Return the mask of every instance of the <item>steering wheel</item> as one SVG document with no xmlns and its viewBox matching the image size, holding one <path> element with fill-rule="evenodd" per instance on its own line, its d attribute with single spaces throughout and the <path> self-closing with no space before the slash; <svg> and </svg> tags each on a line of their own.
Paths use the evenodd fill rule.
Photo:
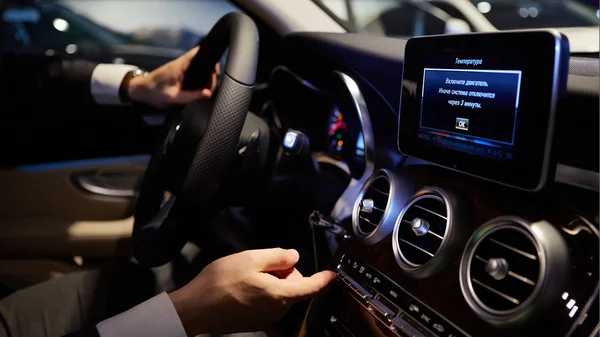
<svg viewBox="0 0 600 337">
<path fill-rule="evenodd" d="M 202 46 L 186 72 L 183 83 L 184 89 L 197 89 L 203 87 L 212 73 L 215 64 L 229 46 L 223 77 L 214 103 L 195 101 L 186 106 L 176 120 L 168 125 L 166 138 L 153 155 L 143 179 L 136 207 L 134 227 L 132 237 L 134 255 L 140 264 L 147 266 L 159 266 L 172 260 L 187 241 L 213 212 L 215 199 L 237 153 L 236 148 L 250 105 L 258 60 L 259 40 L 257 28 L 253 21 L 244 14 L 235 12 L 226 15 L 218 21 L 202 42 Z M 205 110 L 210 110 L 209 117 Z"/>
</svg>

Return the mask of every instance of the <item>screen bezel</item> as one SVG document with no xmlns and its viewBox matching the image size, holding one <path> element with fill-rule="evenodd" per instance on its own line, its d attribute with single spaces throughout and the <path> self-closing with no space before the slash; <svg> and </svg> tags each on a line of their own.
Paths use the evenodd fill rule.
<svg viewBox="0 0 600 337">
<path fill-rule="evenodd" d="M 419 37 L 410 39 L 406 44 L 400 105 L 398 133 L 398 149 L 402 154 L 419 159 L 453 170 L 527 191 L 539 191 L 544 187 L 555 165 L 551 160 L 551 147 L 554 128 L 555 109 L 561 82 L 567 80 L 561 74 L 561 64 L 566 55 L 568 63 L 568 44 L 560 33 L 554 30 L 481 33 Z M 467 56 L 474 58 L 490 57 L 497 63 L 486 69 L 485 63 L 480 69 L 499 70 L 521 70 L 523 74 L 521 85 L 521 93 L 513 160 L 507 161 L 494 160 L 454 150 L 442 148 L 418 139 L 419 127 L 418 122 L 421 110 L 421 94 L 423 82 L 423 69 L 432 67 L 453 69 L 468 69 L 464 66 L 431 64 L 431 55 L 452 57 Z"/>
</svg>

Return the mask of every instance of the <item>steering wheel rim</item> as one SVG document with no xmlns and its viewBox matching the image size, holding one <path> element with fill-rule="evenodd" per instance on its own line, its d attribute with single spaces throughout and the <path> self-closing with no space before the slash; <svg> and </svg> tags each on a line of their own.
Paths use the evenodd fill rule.
<svg viewBox="0 0 600 337">
<path fill-rule="evenodd" d="M 236 154 L 236 147 L 250 106 L 258 58 L 258 31 L 253 21 L 245 14 L 235 12 L 228 14 L 219 20 L 202 42 L 202 46 L 188 68 L 182 86 L 187 90 L 201 88 L 212 73 L 214 66 L 229 46 L 223 77 L 207 124 L 203 117 L 207 104 L 196 101 L 187 105 L 182 112 L 182 118 L 169 126 L 165 140 L 152 157 L 144 177 L 136 207 L 132 239 L 134 256 L 140 264 L 147 266 L 158 266 L 171 261 L 187 241 L 187 236 L 212 213 L 215 197 Z M 165 191 L 174 196 L 165 201 Z"/>
</svg>

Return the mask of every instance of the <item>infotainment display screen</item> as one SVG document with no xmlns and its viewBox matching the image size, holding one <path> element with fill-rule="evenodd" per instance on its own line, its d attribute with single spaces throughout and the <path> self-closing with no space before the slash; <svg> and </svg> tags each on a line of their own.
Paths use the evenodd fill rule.
<svg viewBox="0 0 600 337">
<path fill-rule="evenodd" d="M 522 189 L 535 191 L 541 189 L 552 172 L 551 147 L 556 102 L 565 90 L 569 50 L 567 38 L 554 31 L 528 31 L 423 37 L 410 39 L 406 45 L 399 124 L 398 146 L 402 153 L 462 172 Z"/>
</svg>

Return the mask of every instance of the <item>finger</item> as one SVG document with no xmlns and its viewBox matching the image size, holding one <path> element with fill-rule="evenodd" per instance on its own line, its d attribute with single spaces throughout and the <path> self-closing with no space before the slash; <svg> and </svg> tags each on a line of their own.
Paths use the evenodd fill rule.
<svg viewBox="0 0 600 337">
<path fill-rule="evenodd" d="M 219 74 L 220 74 L 221 69 L 220 64 L 218 61 L 215 65 L 215 68 L 214 73 L 218 75 Z"/>
<path fill-rule="evenodd" d="M 298 279 L 303 277 L 301 273 L 296 269 L 296 268 L 292 267 L 285 270 L 268 272 L 270 274 L 280 279 Z"/>
<path fill-rule="evenodd" d="M 297 270 L 299 269 L 294 268 L 290 274 L 288 275 L 287 279 L 290 280 L 297 279 L 301 279 L 305 277 Z"/>
<path fill-rule="evenodd" d="M 284 296 L 295 302 L 304 300 L 314 296 L 315 295 L 329 284 L 336 278 L 336 274 L 331 271 L 321 271 L 309 277 L 304 277 L 300 279 L 291 279 L 281 280 L 282 289 L 285 293 Z"/>
<path fill-rule="evenodd" d="M 293 268 L 293 270 L 286 278 L 286 279 L 290 280 L 297 279 L 301 279 L 305 277 L 295 268 Z"/>
<path fill-rule="evenodd" d="M 252 260 L 256 269 L 263 272 L 268 272 L 286 270 L 294 266 L 299 261 L 299 254 L 295 249 L 286 250 L 279 248 L 275 248 L 273 249 L 268 249 L 248 251 L 248 253 L 252 254 Z"/>
<path fill-rule="evenodd" d="M 216 87 L 217 81 L 217 74 L 213 73 L 212 75 L 211 82 L 209 84 L 208 89 L 211 89 L 209 90 L 214 91 Z"/>
<path fill-rule="evenodd" d="M 269 272 L 269 274 L 278 278 L 279 279 L 285 279 L 289 277 L 294 271 L 295 269 L 294 267 L 290 267 L 290 268 L 283 270 L 277 270 Z"/>
</svg>

